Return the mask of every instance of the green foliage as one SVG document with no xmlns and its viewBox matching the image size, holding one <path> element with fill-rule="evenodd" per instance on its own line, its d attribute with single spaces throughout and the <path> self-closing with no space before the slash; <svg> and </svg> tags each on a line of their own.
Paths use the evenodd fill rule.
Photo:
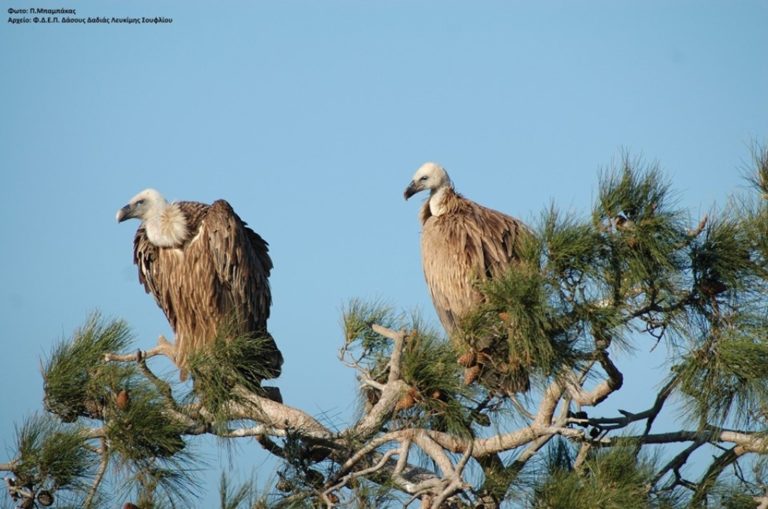
<svg viewBox="0 0 768 509">
<path fill-rule="evenodd" d="M 461 349 L 477 352 L 491 372 L 503 377 L 507 376 L 513 379 L 519 374 L 535 368 L 546 374 L 553 372 L 571 353 L 567 341 L 561 341 L 563 329 L 557 318 L 557 310 L 553 308 L 550 290 L 540 271 L 522 269 L 508 271 L 505 276 L 489 281 L 481 287 L 487 300 L 463 320 L 457 339 Z"/>
<path fill-rule="evenodd" d="M 227 403 L 234 402 L 242 404 L 251 404 L 235 391 L 238 386 L 258 394 L 266 394 L 261 385 L 261 380 L 271 377 L 272 368 L 269 359 L 273 352 L 270 338 L 256 337 L 249 335 L 230 336 L 225 330 L 220 330 L 218 335 L 209 345 L 194 352 L 188 359 L 189 370 L 194 380 L 194 391 L 190 396 L 197 397 L 214 416 L 215 424 L 225 425 L 230 416 Z"/>
<path fill-rule="evenodd" d="M 353 299 L 343 311 L 342 320 L 345 338 L 345 344 L 342 350 L 343 354 L 353 356 L 352 361 L 361 365 L 368 373 L 370 377 L 381 383 L 385 382 L 388 371 L 388 360 L 391 353 L 391 340 L 373 330 L 371 325 L 375 323 L 396 330 L 403 326 L 403 315 L 396 315 L 391 307 L 379 302 L 367 303 L 358 299 Z M 361 397 L 370 404 L 374 404 L 378 398 L 376 391 L 368 387 L 363 387 Z"/>
<path fill-rule="evenodd" d="M 70 339 L 63 341 L 56 345 L 48 360 L 44 364 L 43 371 L 46 409 L 57 415 L 65 422 L 72 422 L 79 416 L 98 418 L 102 416 L 104 401 L 131 376 L 135 373 L 135 367 L 113 363 L 104 363 L 105 353 L 124 351 L 132 341 L 129 328 L 123 320 L 112 320 L 107 322 L 97 313 L 93 313 L 88 319 L 85 325 L 77 330 Z"/>
<path fill-rule="evenodd" d="M 130 477 L 128 484 L 124 487 L 130 489 L 136 495 L 135 504 L 141 508 L 164 509 L 162 508 L 180 509 L 194 506 L 193 500 L 196 495 L 198 487 L 188 466 L 173 462 L 164 465 L 155 461 L 151 462 L 135 462 L 124 465 Z"/>
<path fill-rule="evenodd" d="M 346 344 L 357 343 L 362 349 L 364 355 L 372 351 L 380 352 L 386 350 L 389 340 L 371 329 L 373 323 L 396 330 L 401 325 L 404 317 L 396 315 L 391 307 L 381 302 L 367 303 L 358 299 L 352 299 L 343 311 L 342 322 Z"/>
<path fill-rule="evenodd" d="M 752 249 L 752 258 L 754 269 L 764 282 L 768 277 L 768 146 L 754 146 L 753 155 L 755 169 L 749 178 L 758 195 L 752 199 L 745 199 L 740 211 L 744 219 L 742 224 L 746 232 L 749 244 Z"/>
<path fill-rule="evenodd" d="M 566 468 L 561 458 L 552 462 L 548 477 L 535 489 L 533 507 L 541 509 L 557 509 L 567 507 L 571 509 L 590 509 L 594 508 L 609 509 L 646 509 L 650 507 L 670 507 L 669 501 L 656 499 L 649 492 L 649 486 L 656 466 L 652 460 L 638 459 L 632 447 L 612 447 L 611 449 L 594 453 L 578 469 Z"/>
<path fill-rule="evenodd" d="M 167 412 L 167 404 L 154 385 L 140 375 L 135 363 L 105 362 L 105 354 L 122 352 L 131 344 L 131 335 L 127 324 L 120 320 L 105 320 L 97 313 L 93 313 L 81 328 L 77 329 L 71 338 L 57 345 L 43 368 L 47 409 L 68 423 L 82 416 L 102 420 L 109 447 L 109 453 L 119 459 L 119 463 L 135 473 L 136 478 L 152 479 L 153 489 L 158 486 L 174 490 L 188 482 L 187 474 L 173 471 L 185 464 L 186 456 L 177 454 L 185 448 L 182 436 L 185 427 L 169 418 Z M 82 438 L 65 453 L 73 458 L 93 455 Z M 168 464 L 168 468 L 157 464 L 158 458 Z M 127 399 L 118 403 L 118 397 Z M 57 457 L 63 457 L 63 453 L 57 452 Z"/>
<path fill-rule="evenodd" d="M 723 509 L 755 509 L 757 505 L 755 498 L 756 494 L 743 493 L 744 487 L 742 486 L 734 486 L 729 489 L 721 493 L 715 493 L 716 503 L 716 507 Z"/>
<path fill-rule="evenodd" d="M 768 200 L 768 145 L 755 144 L 752 149 L 753 167 L 749 169 L 750 174 L 748 178 L 756 189 L 761 193 L 760 199 Z"/>
<path fill-rule="evenodd" d="M 38 489 L 46 488 L 52 491 L 63 488 L 68 489 L 82 488 L 93 474 L 93 468 L 95 464 L 95 456 L 86 446 L 86 435 L 80 427 L 63 425 L 49 416 L 36 415 L 26 420 L 21 427 L 16 429 L 16 445 L 18 457 L 12 469 L 20 485 L 31 485 Z"/>
<path fill-rule="evenodd" d="M 111 446 L 111 451 L 130 461 L 138 461 L 171 457 L 186 447 L 181 435 L 185 430 L 184 425 L 168 417 L 166 403 L 152 385 L 140 384 L 125 390 L 131 400 L 123 408 L 113 407 L 105 423 L 105 430 Z"/>
<path fill-rule="evenodd" d="M 596 277 L 597 273 L 597 266 L 594 261 L 600 254 L 600 232 L 590 222 L 580 222 L 571 214 L 563 216 L 555 206 L 551 206 L 541 217 L 537 235 L 524 247 L 525 259 L 535 266 L 544 259 L 544 270 L 550 280 L 563 282 L 565 287 L 572 287 L 588 279 Z"/>
<path fill-rule="evenodd" d="M 462 436 L 469 436 L 472 419 L 471 412 L 466 406 L 472 395 L 472 388 L 463 383 L 461 366 L 458 364 L 455 352 L 450 344 L 440 338 L 435 331 L 426 328 L 415 318 L 403 352 L 402 363 L 402 379 L 416 391 L 403 397 L 407 400 L 413 398 L 414 407 L 404 408 L 401 417 L 412 421 L 416 424 L 440 431 L 445 431 Z"/>
<path fill-rule="evenodd" d="M 270 506 L 267 500 L 267 495 L 259 493 L 255 478 L 249 479 L 237 486 L 232 486 L 230 478 L 226 473 L 222 471 L 219 484 L 220 506 L 221 509 L 266 509 Z"/>
<path fill-rule="evenodd" d="M 728 290 L 735 291 L 749 291 L 756 282 L 754 278 L 755 267 L 751 259 L 750 244 L 742 220 L 731 213 L 724 213 L 709 220 L 702 234 L 691 244 L 690 257 L 694 281 L 701 300 L 709 306 L 713 297 Z"/>
<path fill-rule="evenodd" d="M 353 486 L 353 490 L 349 495 L 349 501 L 348 506 L 360 509 L 376 509 L 388 507 L 402 507 L 404 504 L 396 497 L 395 492 L 390 485 L 386 483 L 378 484 L 367 482 L 358 482 Z"/>
<path fill-rule="evenodd" d="M 475 352 L 483 361 L 484 366 L 479 382 L 490 390 L 500 389 L 505 393 L 526 391 L 528 374 L 537 374 L 543 379 L 586 359 L 591 346 L 588 341 L 589 328 L 614 336 L 614 329 L 622 325 L 620 312 L 614 307 L 598 305 L 604 295 L 599 291 L 600 265 L 597 261 L 600 234 L 591 223 L 580 222 L 571 216 L 563 216 L 552 206 L 542 217 L 534 235 L 525 240 L 521 248 L 522 258 L 520 264 L 516 265 L 503 276 L 479 285 L 486 300 L 464 319 L 456 339 L 460 353 Z"/>
<path fill-rule="evenodd" d="M 674 292 L 680 273 L 686 266 L 686 257 L 680 249 L 687 241 L 687 217 L 682 211 L 674 208 L 674 200 L 671 196 L 669 184 L 663 177 L 657 165 L 644 168 L 640 161 L 632 161 L 625 155 L 619 168 L 604 174 L 600 181 L 599 197 L 593 213 L 593 223 L 603 233 L 602 244 L 605 281 L 613 290 L 616 303 L 622 301 L 627 294 L 639 288 L 648 292 Z"/>
<path fill-rule="evenodd" d="M 628 347 L 629 333 L 643 321 L 646 328 L 659 338 L 676 319 L 681 307 L 675 304 L 685 298 L 686 270 L 690 264 L 686 247 L 690 241 L 684 214 L 674 207 L 668 185 L 655 165 L 645 169 L 642 164 L 625 157 L 620 167 L 604 174 L 601 180 L 599 197 L 590 221 L 562 214 L 553 205 L 543 214 L 531 237 L 523 242 L 521 262 L 510 269 L 505 275 L 480 285 L 486 301 L 465 318 L 457 341 L 462 352 L 475 352 L 486 359 L 479 381 L 489 389 L 510 388 L 515 392 L 528 390 L 519 380 L 531 373 L 544 380 L 560 371 L 577 367 L 593 358 L 592 352 L 613 345 Z M 662 308 L 663 302 L 669 311 L 660 316 L 651 313 Z"/>
<path fill-rule="evenodd" d="M 680 388 L 685 396 L 688 410 L 700 423 L 723 424 L 731 417 L 738 423 L 748 423 L 755 415 L 762 414 L 768 406 L 768 345 L 763 334 L 768 328 L 768 322 L 764 318 L 739 315 L 736 323 L 709 331 L 709 340 L 702 346 L 688 353 L 684 360 L 675 370 L 681 381 Z"/>
</svg>

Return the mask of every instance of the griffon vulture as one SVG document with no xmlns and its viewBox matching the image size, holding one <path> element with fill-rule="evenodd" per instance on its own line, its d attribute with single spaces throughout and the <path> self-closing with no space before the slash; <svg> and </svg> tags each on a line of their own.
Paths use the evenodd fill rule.
<svg viewBox="0 0 768 509">
<path fill-rule="evenodd" d="M 404 193 L 405 200 L 417 193 L 427 190 L 431 193 L 420 209 L 422 263 L 426 281 L 439 318 L 448 335 L 453 339 L 461 319 L 482 302 L 483 297 L 476 287 L 479 281 L 500 276 L 518 261 L 520 240 L 530 230 L 519 220 L 471 201 L 456 192 L 447 172 L 437 164 L 428 161 L 417 170 Z M 504 364 L 499 360 L 488 358 L 488 352 L 496 350 L 485 346 L 473 346 L 459 361 L 467 367 L 466 378 L 470 381 L 483 375 L 486 366 Z M 504 384 L 515 392 L 529 388 L 527 374 L 517 372 L 516 381 Z"/>
<path fill-rule="evenodd" d="M 187 201 L 169 203 L 155 189 L 146 189 L 135 196 L 116 213 L 118 223 L 134 217 L 142 222 L 134 237 L 134 262 L 138 267 L 139 280 L 164 312 L 175 334 L 175 362 L 184 381 L 190 355 L 214 341 L 222 326 L 225 334 L 264 338 L 264 355 L 259 361 L 263 364 L 264 378 L 274 378 L 280 375 L 283 357 L 266 329 L 272 300 L 268 278 L 273 265 L 268 253 L 268 244 L 242 221 L 227 201 L 219 200 L 210 205 Z"/>
</svg>

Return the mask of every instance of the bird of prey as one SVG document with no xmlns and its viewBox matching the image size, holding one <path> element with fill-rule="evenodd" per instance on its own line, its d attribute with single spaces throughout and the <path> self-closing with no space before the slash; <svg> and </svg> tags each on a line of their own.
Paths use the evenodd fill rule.
<svg viewBox="0 0 768 509">
<path fill-rule="evenodd" d="M 211 344 L 218 335 L 245 336 L 264 342 L 258 362 L 263 366 L 262 379 L 280 376 L 283 357 L 267 330 L 267 321 L 270 312 L 271 294 L 268 278 L 273 265 L 269 255 L 267 242 L 245 224 L 225 200 L 217 200 L 211 205 L 189 201 L 169 202 L 155 189 L 145 189 L 132 198 L 128 204 L 118 210 L 116 217 L 118 222 L 134 218 L 142 221 L 134 237 L 134 262 L 138 268 L 139 281 L 154 298 L 168 320 L 175 334 L 175 360 L 183 381 L 187 376 L 188 360 L 193 353 Z"/>
<path fill-rule="evenodd" d="M 462 319 L 483 302 L 483 295 L 478 289 L 478 282 L 500 277 L 519 262 L 521 240 L 530 233 L 528 227 L 519 220 L 465 198 L 455 190 L 447 171 L 437 163 L 429 162 L 419 167 L 403 194 L 406 200 L 415 194 L 424 191 L 430 191 L 420 210 L 421 234 L 421 255 L 425 278 L 438 316 L 449 337 L 454 339 Z M 505 366 L 503 361 L 491 358 L 498 349 L 493 345 L 474 345 L 460 360 L 467 368 L 466 376 L 475 379 L 490 365 Z M 528 389 L 528 378 L 525 374 L 512 384 L 516 391 Z"/>
</svg>

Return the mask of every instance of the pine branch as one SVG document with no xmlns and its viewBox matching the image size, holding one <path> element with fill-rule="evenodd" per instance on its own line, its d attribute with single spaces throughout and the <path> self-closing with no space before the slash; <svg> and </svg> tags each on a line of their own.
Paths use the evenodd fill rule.
<svg viewBox="0 0 768 509">
<path fill-rule="evenodd" d="M 598 384 L 590 391 L 585 391 L 579 382 L 573 381 L 566 381 L 565 383 L 571 398 L 578 404 L 582 406 L 595 406 L 602 402 L 614 392 L 618 391 L 623 386 L 623 375 L 609 358 L 608 351 L 602 350 L 595 353 L 608 378 Z"/>
<path fill-rule="evenodd" d="M 744 453 L 750 452 L 761 454 L 768 454 L 768 440 L 763 433 L 729 430 L 712 426 L 707 426 L 702 431 L 684 430 L 654 434 L 630 435 L 615 437 L 604 437 L 591 441 L 595 445 L 606 447 L 636 443 L 649 444 L 666 444 L 688 442 L 694 442 L 704 439 L 708 442 L 732 444 L 740 446 Z M 568 432 L 563 434 L 568 437 Z"/>
<path fill-rule="evenodd" d="M 693 498 L 691 500 L 691 506 L 696 507 L 702 504 L 705 499 L 714 485 L 716 480 L 725 469 L 730 465 L 736 462 L 741 456 L 747 452 L 741 445 L 737 445 L 725 451 L 722 455 L 716 457 L 699 482 L 695 490 Z"/>
<path fill-rule="evenodd" d="M 165 381 L 161 379 L 150 370 L 146 362 L 146 359 L 161 355 L 167 357 L 174 362 L 175 354 L 175 346 L 167 341 L 163 335 L 159 336 L 157 345 L 151 349 L 146 351 L 137 350 L 134 354 L 125 354 L 107 353 L 104 358 L 105 362 L 135 362 L 138 366 L 142 374 L 156 387 L 158 391 L 164 398 L 169 408 L 176 412 L 180 412 L 181 408 L 175 399 L 170 385 Z"/>
<path fill-rule="evenodd" d="M 692 444 L 679 453 L 657 472 L 651 481 L 651 485 L 655 486 L 665 475 L 671 471 L 678 472 L 685 464 L 693 453 L 706 443 L 707 443 L 706 437 L 702 435 L 701 438 L 694 440 Z M 675 484 L 674 480 L 666 489 L 671 489 Z"/>
<path fill-rule="evenodd" d="M 101 438 L 101 459 L 93 483 L 83 504 L 84 509 L 90 509 L 96 496 L 99 487 L 104 478 L 109 462 L 109 456 L 108 445 L 105 439 Z"/>
<path fill-rule="evenodd" d="M 661 411 L 667 399 L 679 382 L 678 377 L 675 377 L 664 386 L 658 394 L 652 407 L 644 411 L 635 413 L 624 410 L 618 410 L 623 415 L 620 417 L 598 418 L 588 418 L 572 417 L 567 422 L 585 426 L 592 426 L 600 430 L 615 430 L 623 428 L 637 421 L 646 420 L 646 425 L 645 434 L 649 433 L 653 423 Z"/>
<path fill-rule="evenodd" d="M 173 361 L 175 358 L 175 346 L 168 341 L 163 335 L 159 336 L 157 345 L 149 350 L 145 351 L 138 350 L 135 354 L 125 354 L 109 353 L 105 354 L 104 359 L 107 362 L 140 362 L 143 358 L 144 360 L 161 355 L 166 357 Z"/>
<path fill-rule="evenodd" d="M 394 344 L 389 362 L 389 372 L 386 384 L 381 387 L 381 393 L 377 402 L 370 410 L 353 428 L 352 434 L 360 438 L 369 436 L 378 431 L 391 414 L 400 398 L 408 391 L 409 387 L 401 378 L 402 358 L 403 349 L 408 335 L 403 331 L 398 332 L 373 323 L 372 329 L 383 336 L 392 340 Z"/>
</svg>

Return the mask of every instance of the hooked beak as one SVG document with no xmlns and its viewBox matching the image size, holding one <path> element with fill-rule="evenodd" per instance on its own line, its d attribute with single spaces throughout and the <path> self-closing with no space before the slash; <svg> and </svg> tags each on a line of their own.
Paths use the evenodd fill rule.
<svg viewBox="0 0 768 509">
<path fill-rule="evenodd" d="M 122 222 L 128 219 L 135 217 L 133 214 L 134 211 L 130 203 L 117 210 L 116 219 L 118 223 Z"/>
<path fill-rule="evenodd" d="M 406 188 L 404 192 L 404 196 L 405 200 L 407 200 L 412 196 L 422 190 L 417 186 L 417 185 L 415 181 L 411 181 L 407 188 Z"/>
</svg>

